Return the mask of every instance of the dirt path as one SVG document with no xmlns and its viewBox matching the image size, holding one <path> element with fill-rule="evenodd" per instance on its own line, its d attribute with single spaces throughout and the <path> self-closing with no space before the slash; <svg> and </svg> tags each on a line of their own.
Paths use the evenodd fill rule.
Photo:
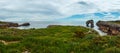
<svg viewBox="0 0 120 53">
<path fill-rule="evenodd" d="M 5 45 L 12 44 L 13 43 L 17 43 L 21 41 L 11 41 L 7 42 L 9 41 L 0 40 L 0 42 L 1 42 Z"/>
</svg>

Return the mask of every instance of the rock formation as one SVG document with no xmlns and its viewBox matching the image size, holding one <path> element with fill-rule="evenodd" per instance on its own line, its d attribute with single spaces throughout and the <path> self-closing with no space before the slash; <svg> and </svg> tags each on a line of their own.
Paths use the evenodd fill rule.
<svg viewBox="0 0 120 53">
<path fill-rule="evenodd" d="M 17 23 L 10 22 L 6 22 L 0 21 L 0 28 L 4 28 L 15 27 L 25 26 L 29 26 L 31 24 L 27 23 L 23 23 L 22 25 L 20 25 Z"/>
<path fill-rule="evenodd" d="M 0 28 L 4 28 L 11 27 L 19 27 L 19 24 L 18 23 L 6 22 L 1 22 L 0 20 Z"/>
<path fill-rule="evenodd" d="M 86 26 L 89 27 L 93 28 L 94 26 L 94 21 L 93 20 L 90 20 L 86 21 Z"/>
<path fill-rule="evenodd" d="M 31 24 L 29 23 L 24 23 L 19 26 L 29 26 Z"/>
<path fill-rule="evenodd" d="M 109 35 L 116 35 L 120 34 L 120 24 L 115 23 L 107 21 L 99 21 L 95 24 L 100 28 L 98 29 L 108 34 Z"/>
</svg>

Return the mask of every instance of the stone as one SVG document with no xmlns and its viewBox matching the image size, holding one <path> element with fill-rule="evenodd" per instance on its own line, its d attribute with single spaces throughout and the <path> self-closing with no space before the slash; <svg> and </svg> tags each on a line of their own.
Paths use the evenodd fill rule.
<svg viewBox="0 0 120 53">
<path fill-rule="evenodd" d="M 86 26 L 89 27 L 93 28 L 94 26 L 94 21 L 93 20 L 90 20 L 86 21 Z"/>
<path fill-rule="evenodd" d="M 0 28 L 4 28 L 11 27 L 18 27 L 20 25 L 18 23 L 6 22 L 0 21 Z"/>
<path fill-rule="evenodd" d="M 110 22 L 112 21 L 99 21 L 95 24 L 99 27 L 100 30 L 108 34 L 109 35 L 116 35 L 120 34 L 120 24 L 113 23 L 111 23 L 115 21 Z"/>
<path fill-rule="evenodd" d="M 29 26 L 31 24 L 29 23 L 24 23 L 19 26 Z"/>
</svg>

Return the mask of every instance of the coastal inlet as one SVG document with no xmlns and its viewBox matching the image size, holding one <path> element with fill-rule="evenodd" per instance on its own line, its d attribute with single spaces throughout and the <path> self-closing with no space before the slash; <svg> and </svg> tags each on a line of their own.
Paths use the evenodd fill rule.
<svg viewBox="0 0 120 53">
<path fill-rule="evenodd" d="M 118 20 L 114 21 L 99 21 L 95 24 L 98 26 L 98 30 L 102 31 L 103 32 L 108 34 L 106 35 L 119 35 L 120 33 L 120 21 Z M 86 27 L 94 28 L 94 21 L 93 20 L 90 20 L 86 21 Z"/>
<path fill-rule="evenodd" d="M 50 25 L 64 25 L 77 26 L 81 26 L 93 28 L 95 30 L 101 35 L 108 35 L 106 34 L 111 35 L 116 35 L 120 34 L 120 29 L 119 31 L 120 25 L 120 21 L 116 20 L 118 21 L 100 21 L 88 20 L 86 21 L 82 21 L 76 22 L 78 21 L 70 22 L 62 22 L 56 21 L 58 22 L 54 21 L 41 21 L 37 22 L 39 21 L 31 22 L 33 21 L 29 22 L 8 22 L 0 21 L 0 28 L 15 28 L 13 27 L 17 28 L 16 27 L 20 29 L 24 29 L 37 28 L 45 28 Z"/>
</svg>

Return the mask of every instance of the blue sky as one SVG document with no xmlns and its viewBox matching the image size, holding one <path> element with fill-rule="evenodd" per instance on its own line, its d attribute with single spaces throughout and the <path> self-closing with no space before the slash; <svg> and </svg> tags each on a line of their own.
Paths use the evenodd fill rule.
<svg viewBox="0 0 120 53">
<path fill-rule="evenodd" d="M 56 20 L 56 19 L 59 20 L 68 18 L 72 20 L 86 20 L 90 19 L 101 20 L 119 20 L 120 18 L 120 0 L 68 0 L 70 1 L 66 0 L 0 0 L 0 20 L 7 21 L 41 21 Z"/>
</svg>

